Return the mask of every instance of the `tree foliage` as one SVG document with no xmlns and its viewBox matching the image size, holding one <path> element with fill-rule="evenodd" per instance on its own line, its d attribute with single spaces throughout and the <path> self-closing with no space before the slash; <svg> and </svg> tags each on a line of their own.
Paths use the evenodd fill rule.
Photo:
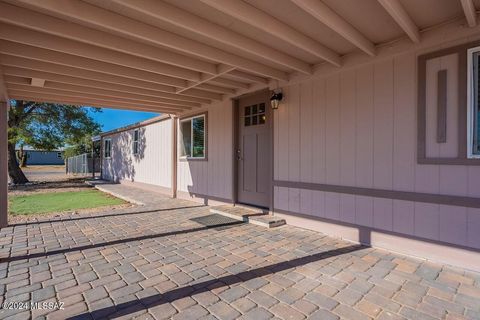
<svg viewBox="0 0 480 320">
<path fill-rule="evenodd" d="M 99 133 L 101 128 L 91 115 L 91 111 L 96 112 L 100 112 L 100 108 L 86 107 L 79 107 L 71 105 L 65 105 L 49 103 L 40 103 L 32 101 L 12 100 L 9 114 L 8 127 L 9 159 L 9 173 L 11 178 L 14 183 L 24 183 L 26 179 L 24 179 L 14 172 L 19 167 L 10 169 L 14 164 L 15 154 L 10 154 L 12 148 L 14 152 L 16 146 L 30 146 L 36 149 L 49 151 L 68 146 L 76 146 L 88 144 L 87 140 Z"/>
<path fill-rule="evenodd" d="M 31 101 L 13 100 L 11 103 L 11 108 L 9 112 L 9 122 L 8 137 L 10 143 L 18 145 L 28 145 L 36 149 L 50 151 L 69 145 L 85 144 L 85 137 L 89 138 L 100 132 L 100 125 L 94 121 L 88 111 L 100 112 L 100 108 L 84 107 L 80 108 L 76 106 L 47 103 L 39 103 Z"/>
</svg>

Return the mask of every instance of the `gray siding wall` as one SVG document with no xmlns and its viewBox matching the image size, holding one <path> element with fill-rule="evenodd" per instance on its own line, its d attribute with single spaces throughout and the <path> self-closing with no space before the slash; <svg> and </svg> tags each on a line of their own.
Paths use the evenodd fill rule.
<svg viewBox="0 0 480 320">
<path fill-rule="evenodd" d="M 275 180 L 368 188 L 399 191 L 471 197 L 480 197 L 480 166 L 418 164 L 416 160 L 417 134 L 416 104 L 417 78 L 416 69 L 417 53 L 413 52 L 336 73 L 326 77 L 309 80 L 284 88 L 286 101 L 275 114 Z M 286 187 L 275 187 L 275 209 L 381 230 L 480 249 L 480 209 L 429 203 L 388 199 Z M 427 63 L 427 155 L 441 157 L 449 157 L 457 153 L 458 112 L 456 60 L 450 56 Z M 448 113 L 448 130 L 447 143 L 440 144 L 436 140 L 436 72 L 442 68 L 449 70 Z"/>
<path fill-rule="evenodd" d="M 207 148 L 207 160 L 178 161 L 178 190 L 199 196 L 204 196 L 228 200 L 232 200 L 232 184 L 233 178 L 232 166 L 233 148 L 232 144 L 233 138 L 232 123 L 233 109 L 231 100 L 227 100 L 220 102 L 214 104 L 205 109 L 208 113 L 207 133 L 208 137 Z M 203 112 L 200 110 L 196 110 L 195 113 Z"/>
<path fill-rule="evenodd" d="M 139 128 L 140 137 L 139 140 L 139 151 L 137 155 L 133 155 L 133 140 L 134 130 L 123 131 L 103 138 L 112 138 L 112 154 L 110 159 L 102 159 L 103 164 L 102 169 L 104 179 L 120 182 L 123 180 L 133 182 L 138 182 L 168 188 L 172 188 L 172 120 L 168 119 Z"/>
<path fill-rule="evenodd" d="M 25 151 L 28 155 L 27 164 L 30 165 L 63 165 L 64 161 L 63 157 L 59 158 L 58 156 L 58 152 L 56 151 Z"/>
</svg>

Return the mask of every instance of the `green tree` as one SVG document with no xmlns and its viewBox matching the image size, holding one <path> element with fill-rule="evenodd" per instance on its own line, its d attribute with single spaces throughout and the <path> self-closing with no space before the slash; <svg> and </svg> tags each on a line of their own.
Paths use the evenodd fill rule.
<svg viewBox="0 0 480 320">
<path fill-rule="evenodd" d="M 30 101 L 16 100 L 12 100 L 9 113 L 8 126 L 8 171 L 11 181 L 15 184 L 23 184 L 29 182 L 19 165 L 15 149 L 17 145 L 23 146 L 28 145 L 36 149 L 49 151 L 63 147 L 67 145 L 73 146 L 84 144 L 86 137 L 90 137 L 100 132 L 100 126 L 92 117 L 88 111 L 101 112 L 99 108 L 81 107 L 49 103 L 41 103 Z"/>
</svg>

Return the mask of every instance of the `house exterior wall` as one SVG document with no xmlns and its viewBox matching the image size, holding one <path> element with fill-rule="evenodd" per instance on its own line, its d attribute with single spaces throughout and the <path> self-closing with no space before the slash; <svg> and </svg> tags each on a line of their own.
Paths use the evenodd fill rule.
<svg viewBox="0 0 480 320">
<path fill-rule="evenodd" d="M 232 165 L 233 153 L 233 149 L 232 145 L 233 141 L 233 114 L 232 101 L 228 99 L 221 102 L 215 103 L 203 110 L 196 110 L 194 114 L 207 112 L 207 160 L 188 160 L 178 159 L 177 187 L 179 196 L 186 198 L 196 199 L 203 202 L 207 201 L 214 202 L 218 200 L 225 202 L 233 202 L 233 169 Z M 189 113 L 181 116 L 188 117 Z"/>
<path fill-rule="evenodd" d="M 479 36 L 471 38 L 453 39 L 448 44 L 439 39 L 429 40 L 430 45 L 408 50 L 403 49 L 356 65 L 350 64 L 322 75 L 296 79 L 289 84 L 280 84 L 284 94 L 284 101 L 274 113 L 273 138 L 274 197 L 272 210 L 274 214 L 285 218 L 288 224 L 323 232 L 327 234 L 445 263 L 480 271 L 480 167 L 479 163 L 459 164 L 447 163 L 461 151 L 462 118 L 459 69 L 462 67 L 458 55 L 447 54 L 426 60 L 425 80 L 418 79 L 418 58 L 423 54 L 477 40 Z M 226 99 L 190 113 L 182 114 L 180 118 L 207 112 L 207 158 L 203 160 L 176 159 L 176 184 L 178 196 L 210 204 L 217 202 L 235 202 L 234 135 L 236 123 L 233 100 Z M 104 177 L 114 180 L 125 180 L 171 187 L 173 138 L 172 120 L 145 126 L 146 151 L 143 159 L 132 159 L 131 154 L 132 130 L 112 135 L 112 160 L 103 160 Z M 425 155 L 427 159 L 423 162 L 418 158 L 419 132 L 418 94 L 420 81 L 425 83 Z M 446 109 L 445 121 L 446 125 L 445 142 L 438 138 L 439 104 L 441 97 L 445 97 Z M 446 69 L 446 97 L 439 94 L 439 73 Z"/>
<path fill-rule="evenodd" d="M 27 155 L 27 164 L 30 165 L 64 165 L 65 163 L 64 159 L 63 158 L 63 151 L 62 153 L 62 157 L 58 158 L 58 151 L 26 151 Z"/>
<path fill-rule="evenodd" d="M 102 175 L 104 179 L 119 182 L 133 182 L 140 186 L 147 186 L 158 187 L 164 191 L 172 189 L 172 119 L 165 119 L 158 122 L 144 126 L 139 127 L 139 151 L 137 155 L 133 155 L 133 141 L 134 129 L 123 131 L 102 137 L 102 150 L 103 148 L 103 141 L 108 138 L 112 139 L 112 153 L 110 159 L 105 159 L 102 153 Z"/>
<path fill-rule="evenodd" d="M 401 54 L 315 79 L 309 79 L 283 88 L 285 101 L 274 114 L 274 211 L 292 224 L 399 251 L 456 264 L 460 261 L 470 268 L 479 269 L 480 254 L 465 248 L 480 249 L 480 211 L 477 198 L 474 206 L 449 205 L 427 199 L 429 195 L 437 195 L 480 198 L 480 165 L 418 164 L 417 157 L 417 57 L 428 49 Z M 428 60 L 426 69 L 426 157 L 447 158 L 456 157 L 459 145 L 458 55 L 451 54 Z M 447 135 L 445 144 L 437 142 L 437 104 L 438 92 L 437 73 L 441 70 L 447 70 Z M 401 191 L 413 193 L 411 199 L 426 198 L 419 201 L 400 200 L 405 194 L 375 197 L 356 192 L 356 188 L 366 188 L 381 191 Z M 458 248 L 451 252 L 444 246 Z"/>
</svg>

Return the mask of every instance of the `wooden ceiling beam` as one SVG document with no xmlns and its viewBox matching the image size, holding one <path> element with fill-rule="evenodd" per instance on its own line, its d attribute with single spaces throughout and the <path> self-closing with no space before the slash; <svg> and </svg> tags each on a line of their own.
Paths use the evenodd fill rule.
<svg viewBox="0 0 480 320">
<path fill-rule="evenodd" d="M 376 52 L 375 45 L 348 22 L 345 20 L 321 1 L 317 0 L 291 0 L 296 4 L 311 15 L 350 42 L 364 52 L 371 56 L 375 56 Z"/>
<path fill-rule="evenodd" d="M 72 20 L 82 24 L 108 31 L 108 32 L 144 42 L 170 48 L 184 53 L 230 65 L 261 75 L 280 80 L 288 80 L 288 76 L 286 72 L 246 58 L 219 49 L 202 43 L 161 29 L 141 22 L 99 7 L 102 5 L 109 5 L 108 3 L 100 2 L 98 7 L 81 1 L 71 0 L 44 0 L 40 1 L 30 0 L 15 0 L 14 3 L 46 13 L 58 16 L 63 19 Z M 192 81 L 198 81 L 201 79 L 188 79 Z"/>
<path fill-rule="evenodd" d="M 210 103 L 212 100 L 170 93 L 169 93 L 125 85 L 115 84 L 107 82 L 86 79 L 75 77 L 75 74 L 65 75 L 52 72 L 39 71 L 15 67 L 3 66 L 5 76 L 10 75 L 19 77 L 30 78 L 35 77 L 44 79 L 48 81 L 58 82 L 88 87 L 100 88 L 104 89 L 143 95 L 170 99 L 200 103 Z"/>
<path fill-rule="evenodd" d="M 397 23 L 415 44 L 420 42 L 420 36 L 419 29 L 408 14 L 399 0 L 377 0 L 389 14 Z"/>
<path fill-rule="evenodd" d="M 102 31 L 97 30 L 80 25 L 73 22 L 67 21 L 6 3 L 0 3 L 0 21 L 18 26 L 23 27 L 80 42 L 113 50 L 163 63 L 210 74 L 215 74 L 216 70 L 216 64 L 190 57 L 161 48 L 124 38 Z"/>
<path fill-rule="evenodd" d="M 23 92 L 34 93 L 59 96 L 69 97 L 73 99 L 77 99 L 86 98 L 93 99 L 101 101 L 117 103 L 124 103 L 143 108 L 158 108 L 156 107 L 166 108 L 171 111 L 176 110 L 180 111 L 185 110 L 190 110 L 192 107 L 178 106 L 167 104 L 142 102 L 140 101 L 136 101 L 120 98 L 111 97 L 102 95 L 94 94 L 90 92 L 81 92 L 58 89 L 54 89 L 46 87 L 37 87 L 22 85 L 14 84 L 10 84 L 7 81 L 7 88 L 9 92 L 13 93 L 17 93 L 21 94 Z"/>
<path fill-rule="evenodd" d="M 133 110 L 153 112 L 157 113 L 162 112 L 174 114 L 178 114 L 181 113 L 181 110 L 173 110 L 169 108 L 150 108 L 152 107 L 145 108 L 137 106 L 133 106 L 130 104 L 121 103 L 117 103 L 109 101 L 94 99 L 85 98 L 77 99 L 73 99 L 67 96 L 52 95 L 24 92 L 12 92 L 10 94 L 12 99 L 33 101 L 42 102 L 54 103 L 61 104 L 68 104 L 80 106 L 89 106 L 103 108 L 108 108 L 128 110 Z"/>
<path fill-rule="evenodd" d="M 208 82 L 212 82 L 219 85 L 223 85 L 229 87 L 246 89 L 250 88 L 250 85 L 247 83 L 237 81 L 224 78 L 217 77 L 217 78 L 212 79 Z"/>
<path fill-rule="evenodd" d="M 187 87 L 187 81 L 182 79 L 156 74 L 154 73 L 99 61 L 50 50 L 3 40 L 0 40 L 0 52 L 10 56 L 19 58 L 21 57 L 44 62 L 53 63 L 57 65 L 62 65 L 66 67 L 73 67 L 77 70 L 86 70 L 96 72 L 138 80 L 144 82 L 150 82 L 155 84 L 168 85 L 168 92 L 176 92 L 175 87 Z"/>
<path fill-rule="evenodd" d="M 237 90 L 220 86 L 213 85 L 206 83 L 202 83 L 204 84 L 197 85 L 196 88 L 214 92 L 217 92 L 223 94 L 235 94 Z"/>
<path fill-rule="evenodd" d="M 477 24 L 477 16 L 476 9 L 472 0 L 460 0 L 469 27 L 475 27 Z"/>
<path fill-rule="evenodd" d="M 314 40 L 264 12 L 243 1 L 233 0 L 201 0 L 201 1 L 218 10 L 264 31 L 312 54 L 336 66 L 341 66 L 341 61 L 340 55 L 322 44 Z"/>
<path fill-rule="evenodd" d="M 11 25 L 0 22 L 0 38 L 9 41 L 52 50 L 69 54 L 124 66 L 132 68 L 193 81 L 199 81 L 201 77 L 201 73 L 194 71 L 134 56 L 120 52 L 111 50 L 48 34 Z"/>
<path fill-rule="evenodd" d="M 312 74 L 312 66 L 306 62 L 286 54 L 278 50 L 221 26 L 181 9 L 162 1 L 154 0 L 113 0 L 127 10 L 133 10 L 147 16 L 164 21 L 189 31 L 209 38 L 235 48 L 275 62 L 284 66 L 305 74 Z"/>
<path fill-rule="evenodd" d="M 269 83 L 268 79 L 264 78 L 237 70 L 236 70 L 229 72 L 228 75 L 240 79 L 246 80 L 257 83 L 263 84 L 267 84 Z"/>
<path fill-rule="evenodd" d="M 74 85 L 58 82 L 46 81 L 44 85 L 45 88 L 75 92 L 82 93 L 87 92 L 89 93 L 107 97 L 118 98 L 150 104 L 160 103 L 170 105 L 184 107 L 200 107 L 202 104 L 156 97 L 152 97 L 124 92 L 82 86 Z M 10 88 L 12 85 L 23 86 L 27 85 L 22 77 L 9 76 L 9 80 Z"/>
</svg>

